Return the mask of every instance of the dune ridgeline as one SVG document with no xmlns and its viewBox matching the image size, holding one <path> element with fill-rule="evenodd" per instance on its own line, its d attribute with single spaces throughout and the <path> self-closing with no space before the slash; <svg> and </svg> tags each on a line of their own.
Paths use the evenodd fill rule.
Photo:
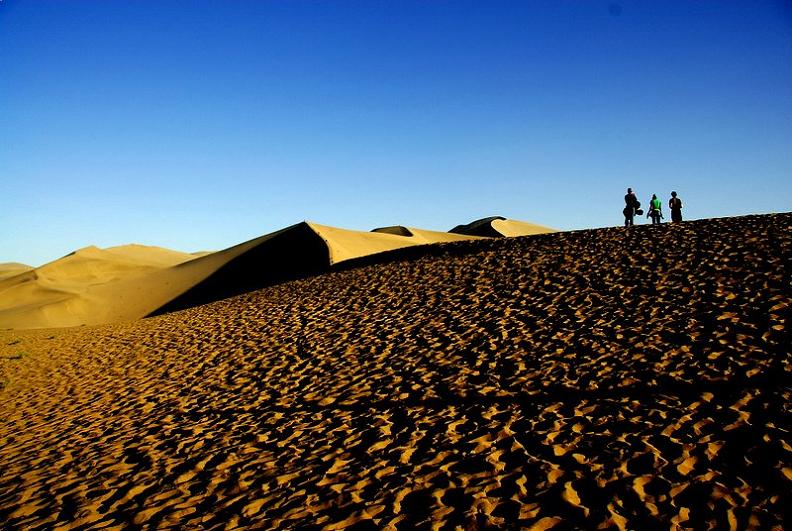
<svg viewBox="0 0 792 531">
<path fill-rule="evenodd" d="M 103 324 L 132 320 L 202 304 L 283 282 L 326 272 L 344 262 L 400 248 L 486 237 L 516 236 L 553 232 L 548 227 L 496 217 L 456 227 L 449 233 L 399 226 L 379 228 L 369 232 L 341 229 L 308 222 L 303 222 L 218 252 L 196 255 L 143 245 L 127 245 L 105 249 L 86 247 L 38 268 L 12 263 L 0 264 L 0 329 L 48 328 Z"/>
<path fill-rule="evenodd" d="M 268 262 L 254 254 L 294 232 L 306 240 L 302 259 L 333 250 L 328 260 L 343 260 L 340 268 L 176 312 L 103 326 L 37 330 L 0 330 L 0 520 L 7 529 L 370 529 L 788 529 L 792 487 L 792 284 L 792 213 L 547 234 L 521 238 L 484 238 L 401 248 L 368 257 L 350 257 L 391 246 L 377 236 L 408 237 L 404 228 L 387 228 L 362 237 L 305 223 L 208 257 L 216 283 L 200 290 L 194 279 L 211 279 L 204 269 L 184 274 L 195 301 L 221 291 L 222 282 Z M 153 273 L 164 278 L 201 263 L 193 259 Z"/>
</svg>

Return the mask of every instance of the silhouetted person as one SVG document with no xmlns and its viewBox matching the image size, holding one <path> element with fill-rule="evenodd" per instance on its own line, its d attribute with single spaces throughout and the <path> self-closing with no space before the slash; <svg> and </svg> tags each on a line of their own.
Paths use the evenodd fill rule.
<svg viewBox="0 0 792 531">
<path fill-rule="evenodd" d="M 656 194 L 653 194 L 649 204 L 649 209 L 647 214 L 647 218 L 652 218 L 652 224 L 657 224 L 661 223 L 663 216 L 661 208 L 663 203 L 657 198 Z"/>
<path fill-rule="evenodd" d="M 625 200 L 625 207 L 623 211 L 625 218 L 625 226 L 634 226 L 634 217 L 640 207 L 640 203 L 637 199 L 631 188 L 627 188 L 627 193 L 624 198 Z"/>
<path fill-rule="evenodd" d="M 671 197 L 669 201 L 669 208 L 671 212 L 671 216 L 672 222 L 682 222 L 682 211 L 683 205 L 681 199 L 677 197 L 677 192 L 672 190 Z"/>
</svg>

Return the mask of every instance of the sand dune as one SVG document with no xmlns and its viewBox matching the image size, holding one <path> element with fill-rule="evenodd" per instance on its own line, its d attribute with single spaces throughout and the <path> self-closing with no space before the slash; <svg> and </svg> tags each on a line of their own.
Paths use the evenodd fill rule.
<svg viewBox="0 0 792 531">
<path fill-rule="evenodd" d="M 14 276 L 29 270 L 33 269 L 33 267 L 25 264 L 10 262 L 5 263 L 0 263 L 0 280 Z"/>
<path fill-rule="evenodd" d="M 407 233 L 398 234 L 393 232 L 386 232 L 379 228 L 369 232 L 354 231 L 310 223 L 309 225 L 327 242 L 330 252 L 330 263 L 335 264 L 347 260 L 399 248 L 443 242 L 469 240 L 470 236 L 403 227 Z"/>
<path fill-rule="evenodd" d="M 413 229 L 408 236 L 379 232 L 365 232 L 336 228 L 309 222 L 304 222 L 218 252 L 189 254 L 141 245 L 129 245 L 102 249 L 87 247 L 53 262 L 0 281 L 0 328 L 39 328 L 102 324 L 131 320 L 206 303 L 262 287 L 327 271 L 336 264 L 352 259 L 400 248 L 440 242 L 472 239 L 468 236 Z"/>
<path fill-rule="evenodd" d="M 109 307 L 125 303 L 107 286 L 116 286 L 133 279 L 142 278 L 148 273 L 194 259 L 192 255 L 157 247 L 131 244 L 103 249 L 92 246 L 78 250 L 64 257 L 34 269 L 0 280 L 0 328 L 29 328 L 55 326 L 67 326 L 105 322 L 94 317 L 110 311 Z"/>
<path fill-rule="evenodd" d="M 543 226 L 511 219 L 496 219 L 491 222 L 492 228 L 501 235 L 507 237 L 514 237 L 550 233 L 556 230 Z"/>
<path fill-rule="evenodd" d="M 444 241 L 457 241 L 471 237 L 428 231 L 417 231 L 409 236 L 388 233 L 356 231 L 331 227 L 311 222 L 304 222 L 223 252 L 222 265 L 213 269 L 199 280 L 179 283 L 180 272 L 175 269 L 161 272 L 155 280 L 158 285 L 163 285 L 162 277 L 168 275 L 173 278 L 167 285 L 186 287 L 165 303 L 152 309 L 144 315 L 156 315 L 199 305 L 282 282 L 319 274 L 331 270 L 333 266 L 353 259 L 402 248 L 422 245 Z M 202 263 L 197 260 L 189 267 L 198 267 Z"/>
<path fill-rule="evenodd" d="M 638 529 L 683 528 L 785 529 L 792 488 L 790 418 L 792 213 L 636 227 L 457 242 L 389 251 L 390 262 L 327 273 L 154 318 L 93 328 L 0 332 L 0 519 L 7 528 L 105 527 L 411 529 L 420 528 Z M 646 260 L 648 247 L 666 250 Z"/>
<path fill-rule="evenodd" d="M 485 237 L 509 237 L 533 235 L 555 232 L 555 229 L 521 221 L 508 219 L 498 216 L 494 216 L 477 220 L 465 225 L 459 225 L 448 231 L 451 233 Z"/>
</svg>

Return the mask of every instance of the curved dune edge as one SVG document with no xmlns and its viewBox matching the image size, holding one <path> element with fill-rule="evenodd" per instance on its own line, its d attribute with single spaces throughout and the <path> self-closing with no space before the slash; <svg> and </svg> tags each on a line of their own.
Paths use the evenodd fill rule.
<svg viewBox="0 0 792 531">
<path fill-rule="evenodd" d="M 603 529 L 786 529 L 791 480 L 789 423 L 792 301 L 788 270 L 792 248 L 792 214 L 541 235 L 534 238 L 492 239 L 429 247 L 420 259 L 385 263 L 303 279 L 156 318 L 87 329 L 0 332 L 0 519 L 8 529 L 148 527 L 152 528 L 236 528 L 413 529 L 436 525 L 448 528 Z M 649 262 L 643 254 L 646 248 L 668 249 Z"/>
<path fill-rule="evenodd" d="M 399 225 L 394 226 L 390 226 L 375 228 L 370 232 L 393 234 L 403 236 L 413 236 L 413 234 L 407 227 Z"/>
</svg>

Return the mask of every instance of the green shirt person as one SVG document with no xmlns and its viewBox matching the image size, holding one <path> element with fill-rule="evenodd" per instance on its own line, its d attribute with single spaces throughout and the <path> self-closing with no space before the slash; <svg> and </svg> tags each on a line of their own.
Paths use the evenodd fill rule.
<svg viewBox="0 0 792 531">
<path fill-rule="evenodd" d="M 649 204 L 649 210 L 648 208 L 647 218 L 652 218 L 652 224 L 660 224 L 663 217 L 662 210 L 662 201 L 657 198 L 656 194 L 653 194 Z"/>
</svg>

